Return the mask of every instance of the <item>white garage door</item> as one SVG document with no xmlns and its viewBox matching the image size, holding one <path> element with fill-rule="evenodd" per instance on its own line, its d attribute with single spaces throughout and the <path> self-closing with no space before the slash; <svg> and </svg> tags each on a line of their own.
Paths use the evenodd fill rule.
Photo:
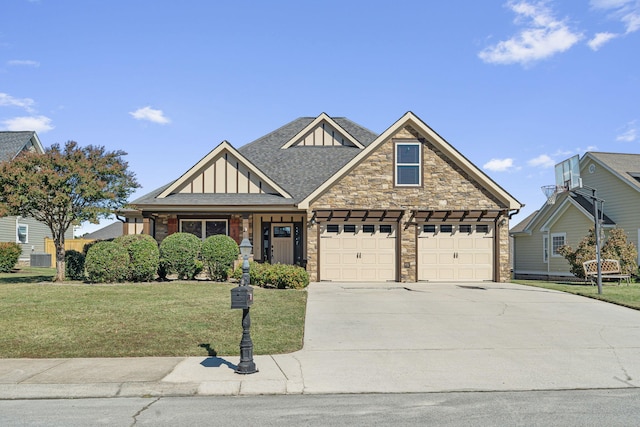
<svg viewBox="0 0 640 427">
<path fill-rule="evenodd" d="M 493 224 L 472 224 L 457 223 L 453 224 L 422 224 L 418 238 L 418 256 L 419 264 L 418 279 L 433 281 L 480 281 L 493 280 Z"/>
<path fill-rule="evenodd" d="M 320 228 L 320 279 L 334 281 L 396 281 L 396 224 L 381 224 L 325 223 L 321 223 Z"/>
</svg>

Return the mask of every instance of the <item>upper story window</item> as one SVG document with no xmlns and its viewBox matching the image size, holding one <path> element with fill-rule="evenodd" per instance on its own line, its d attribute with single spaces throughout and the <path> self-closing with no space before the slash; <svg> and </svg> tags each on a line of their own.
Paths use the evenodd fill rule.
<svg viewBox="0 0 640 427">
<path fill-rule="evenodd" d="M 396 142 L 395 171 L 395 186 L 420 186 L 422 173 L 421 162 L 421 144 L 418 142 Z"/>
</svg>

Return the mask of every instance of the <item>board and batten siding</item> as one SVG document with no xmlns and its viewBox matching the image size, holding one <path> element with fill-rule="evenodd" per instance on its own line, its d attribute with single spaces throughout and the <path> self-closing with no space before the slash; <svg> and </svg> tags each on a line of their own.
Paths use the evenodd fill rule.
<svg viewBox="0 0 640 427">
<path fill-rule="evenodd" d="M 231 153 L 225 153 L 214 159 L 205 166 L 189 181 L 183 184 L 177 191 L 178 193 L 199 194 L 219 194 L 223 193 L 244 194 L 278 193 L 273 188 L 260 179 L 246 167 Z"/>
</svg>

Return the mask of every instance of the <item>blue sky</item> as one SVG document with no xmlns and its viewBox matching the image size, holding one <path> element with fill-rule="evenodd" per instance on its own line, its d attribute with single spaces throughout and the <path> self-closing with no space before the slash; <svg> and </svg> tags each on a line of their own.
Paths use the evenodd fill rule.
<svg viewBox="0 0 640 427">
<path fill-rule="evenodd" d="M 133 199 L 175 179 L 225 139 L 237 148 L 301 116 L 344 116 L 376 132 L 382 132 L 407 111 L 412 111 L 526 206 L 512 226 L 545 202 L 540 186 L 554 183 L 553 164 L 588 150 L 640 154 L 640 0 L 533 1 L 475 0 L 427 1 L 328 0 L 321 2 L 275 1 L 62 0 L 6 0 L 0 6 L 0 130 L 36 130 L 44 146 L 71 140 L 128 152 L 126 159 L 141 185 Z M 96 230 L 96 226 L 84 226 L 82 232 Z"/>
</svg>

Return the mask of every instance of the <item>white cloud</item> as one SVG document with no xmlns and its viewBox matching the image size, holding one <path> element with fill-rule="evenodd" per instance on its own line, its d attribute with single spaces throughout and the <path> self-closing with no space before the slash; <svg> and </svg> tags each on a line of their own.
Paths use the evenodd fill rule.
<svg viewBox="0 0 640 427">
<path fill-rule="evenodd" d="M 593 9 L 597 9 L 609 11 L 612 18 L 618 20 L 624 24 L 626 33 L 628 34 L 640 30 L 640 2 L 637 0 L 591 0 L 590 4 Z"/>
<path fill-rule="evenodd" d="M 595 51 L 599 50 L 601 46 L 613 39 L 619 36 L 619 34 L 607 32 L 598 33 L 587 43 L 590 48 Z"/>
<path fill-rule="evenodd" d="M 36 68 L 40 66 L 40 64 L 38 61 L 30 60 L 10 60 L 6 63 L 11 66 L 27 66 L 36 67 Z"/>
<path fill-rule="evenodd" d="M 511 170 L 513 167 L 513 159 L 509 158 L 503 159 L 492 159 L 488 162 L 483 165 L 483 168 L 491 171 L 498 172 L 503 172 Z"/>
<path fill-rule="evenodd" d="M 128 113 L 133 117 L 138 120 L 144 120 L 149 121 L 160 124 L 167 124 L 171 122 L 169 118 L 165 116 L 162 110 L 153 109 L 149 106 L 147 106 L 134 111 Z"/>
<path fill-rule="evenodd" d="M 551 157 L 545 154 L 542 154 L 528 161 L 527 164 L 533 167 L 537 167 L 548 168 L 554 167 L 556 163 Z"/>
<path fill-rule="evenodd" d="M 634 120 L 630 122 L 624 127 L 624 131 L 616 137 L 616 141 L 623 142 L 635 142 L 638 138 L 638 130 L 636 125 L 637 121 Z"/>
<path fill-rule="evenodd" d="M 552 11 L 542 2 L 530 3 L 526 1 L 512 2 L 506 4 L 516 15 L 515 24 L 525 23 L 524 27 L 520 32 L 509 39 L 483 49 L 478 55 L 483 61 L 489 63 L 504 64 L 519 63 L 523 65 L 550 57 L 558 53 L 566 51 L 579 41 L 583 37 L 581 33 L 572 31 L 564 20 L 559 20 L 554 17 Z"/>
<path fill-rule="evenodd" d="M 26 98 L 16 98 L 8 94 L 0 92 L 0 106 L 6 106 L 19 107 L 24 109 L 28 112 L 32 112 L 34 111 L 32 107 L 35 103 L 34 99 Z"/>
<path fill-rule="evenodd" d="M 2 123 L 7 131 L 35 131 L 42 134 L 55 128 L 51 124 L 51 119 L 43 115 L 39 116 L 17 117 L 5 120 Z"/>
</svg>

